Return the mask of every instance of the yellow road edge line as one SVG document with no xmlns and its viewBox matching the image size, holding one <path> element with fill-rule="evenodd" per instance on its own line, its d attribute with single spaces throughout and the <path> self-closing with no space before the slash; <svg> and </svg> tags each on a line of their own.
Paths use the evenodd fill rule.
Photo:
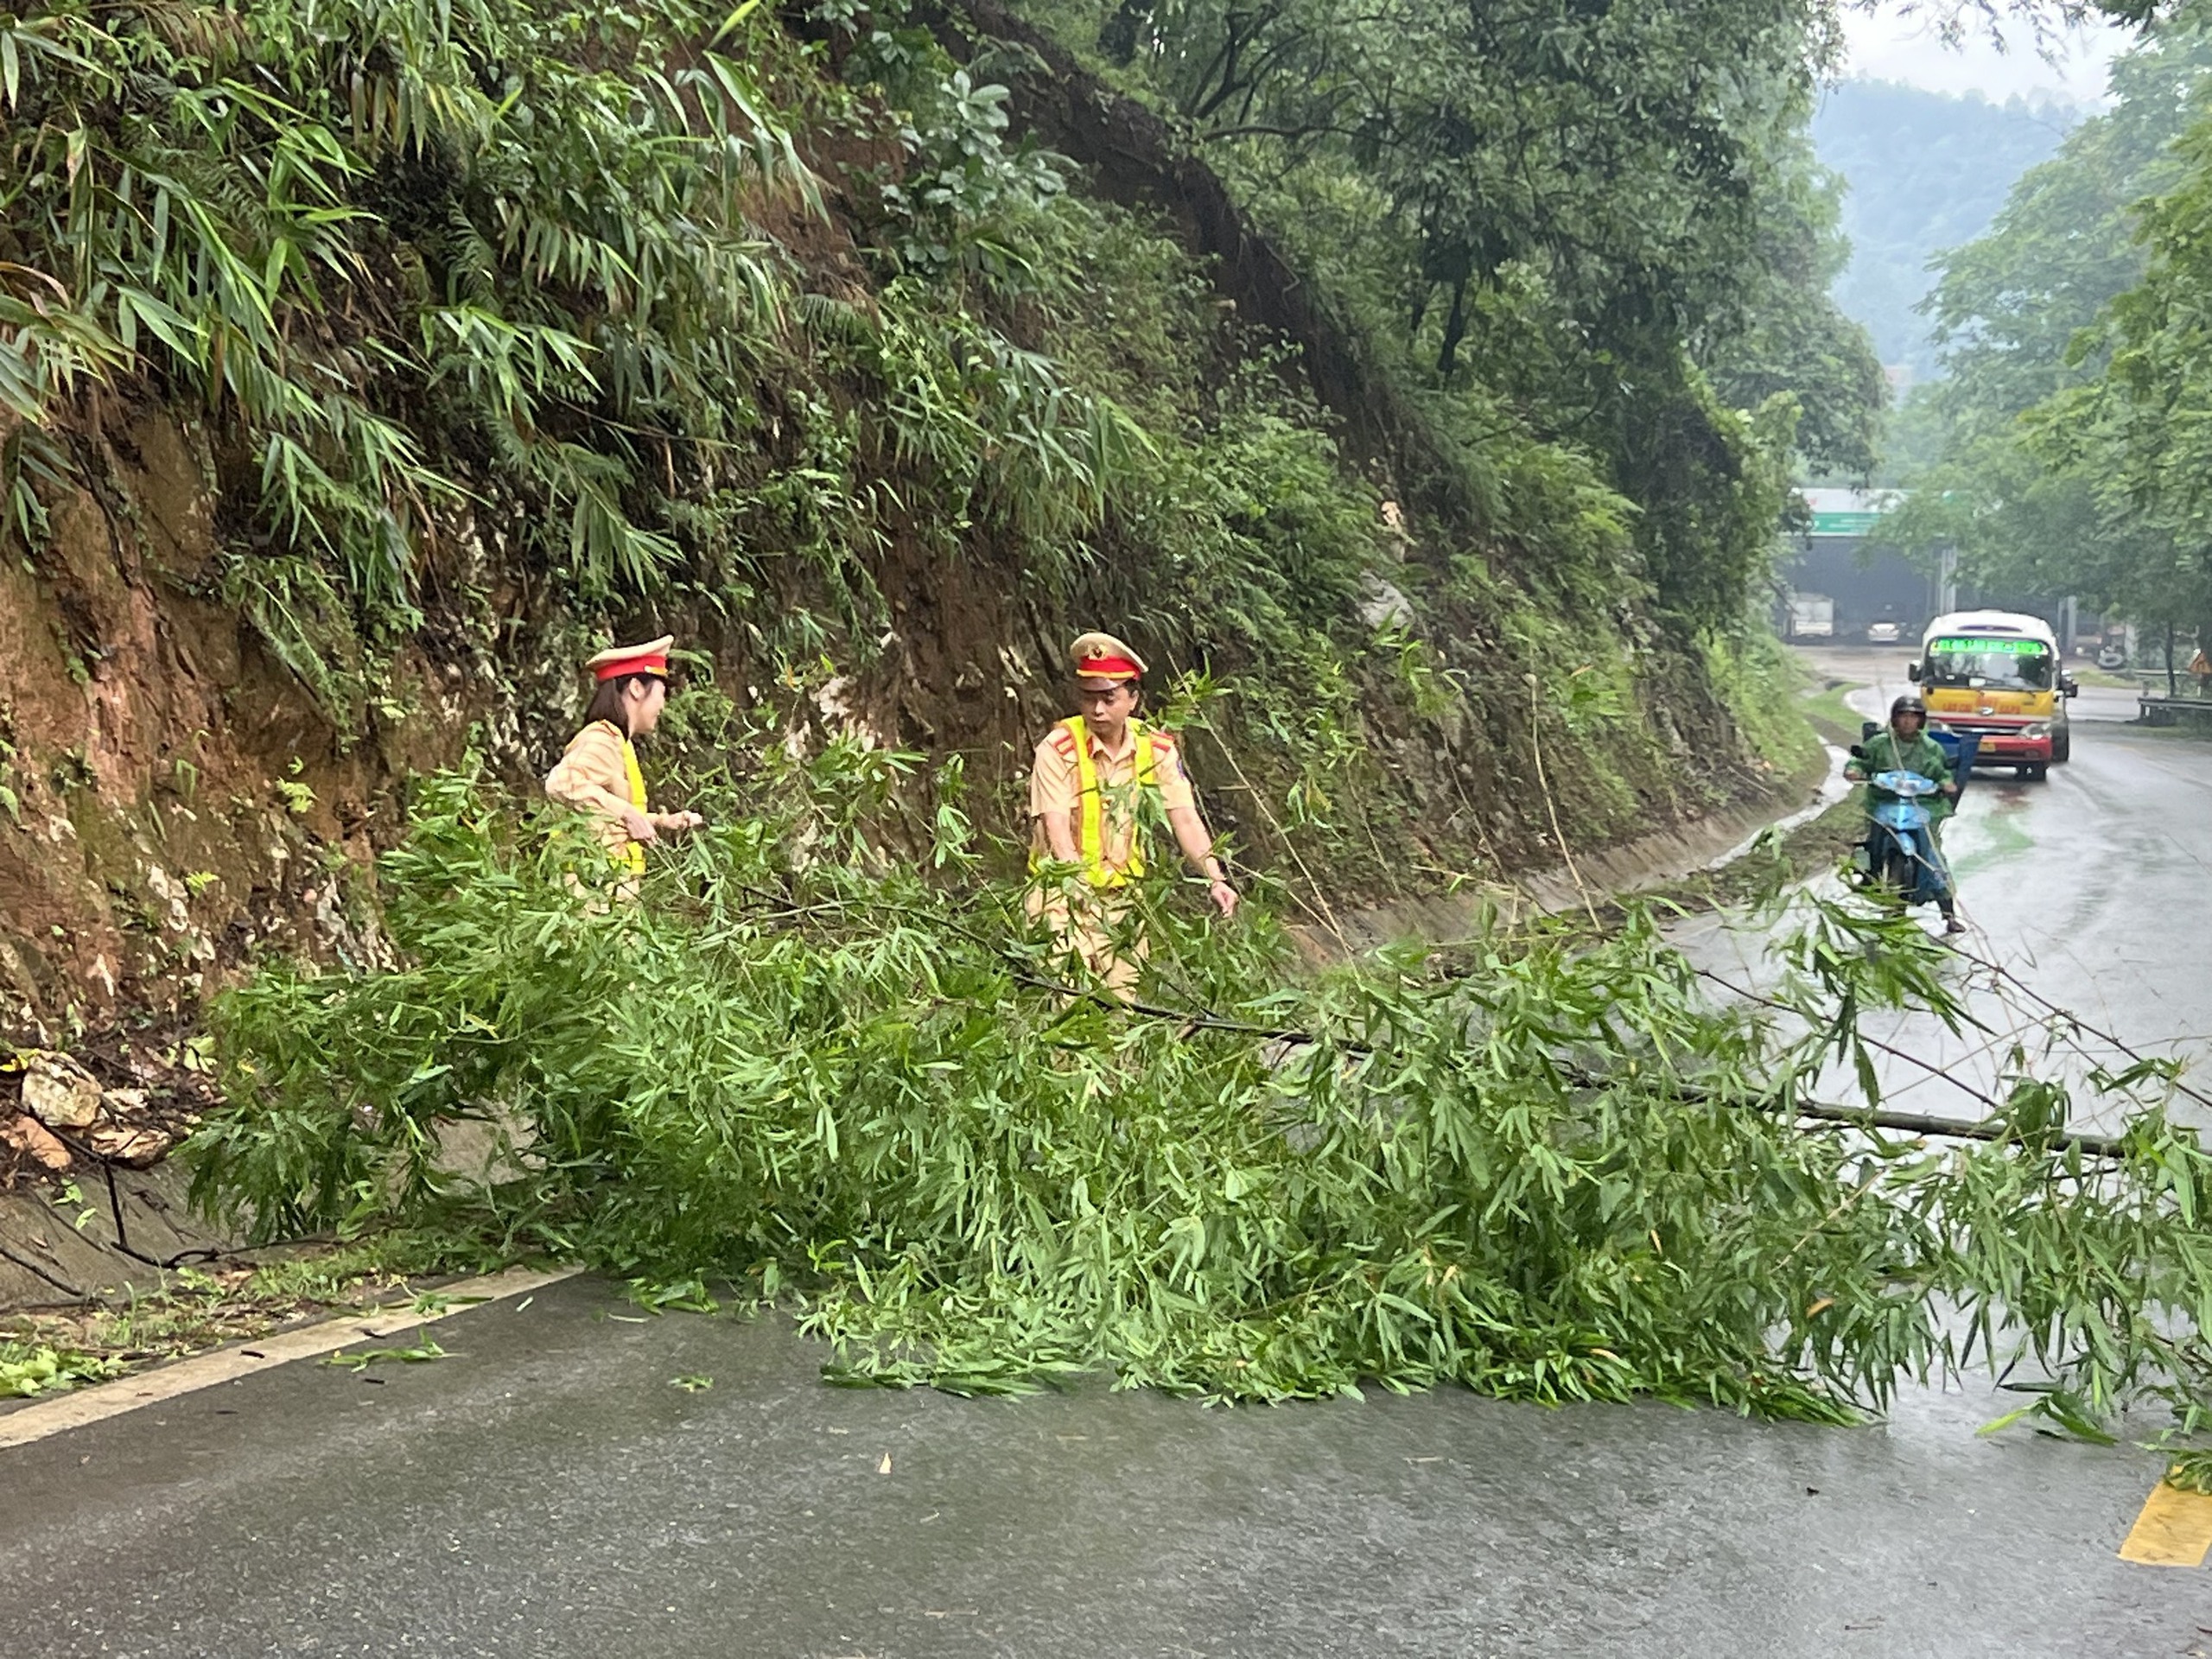
<svg viewBox="0 0 2212 1659">
<path fill-rule="evenodd" d="M 2151 1491 L 2118 1554 L 2121 1560 L 2151 1566 L 2201 1567 L 2212 1547 L 2212 1497 L 2182 1491 L 2161 1480 Z"/>
<path fill-rule="evenodd" d="M 550 1270 L 513 1268 L 439 1288 L 435 1294 L 456 1300 L 436 1311 L 416 1313 L 404 1304 L 365 1313 L 350 1312 L 304 1327 L 194 1356 L 148 1371 L 76 1390 L 0 1415 L 0 1450 L 22 1446 L 291 1362 L 329 1353 L 365 1338 L 374 1340 L 564 1281 L 582 1270 L 572 1268 Z"/>
</svg>

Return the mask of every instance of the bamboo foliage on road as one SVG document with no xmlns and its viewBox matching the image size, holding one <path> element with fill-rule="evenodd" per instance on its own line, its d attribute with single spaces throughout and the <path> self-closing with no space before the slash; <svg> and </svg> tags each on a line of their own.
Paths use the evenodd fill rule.
<svg viewBox="0 0 2212 1659">
<path fill-rule="evenodd" d="M 806 765 L 772 745 L 744 780 L 708 792 L 712 830 L 655 871 L 638 906 L 580 903 L 568 876 L 587 851 L 526 836 L 471 777 L 441 779 L 383 876 L 403 969 L 339 974 L 272 965 L 224 1010 L 230 1103 L 196 1142 L 200 1197 L 270 1231 L 392 1215 L 443 1218 L 649 1279 L 734 1278 L 833 1340 L 841 1376 L 978 1391 L 1017 1390 L 1103 1367 L 1121 1382 L 1250 1400 L 1453 1382 L 1540 1402 L 1651 1396 L 1836 1422 L 1882 1406 L 1903 1382 L 1963 1363 L 2034 1364 L 2052 1380 L 2030 1409 L 2088 1433 L 2129 1399 L 2162 1396 L 2190 1420 L 2212 1396 L 2202 1324 L 2212 1306 L 2212 1246 L 2200 1224 L 2212 1159 L 2162 1111 L 2172 1069 L 2147 1064 L 2098 1081 L 2126 1126 L 2099 1148 L 2068 1134 L 2063 1081 L 2020 1067 L 1967 1141 L 1800 1124 L 1835 1061 L 1873 1078 L 1861 1020 L 1905 1005 L 1957 1012 L 1939 951 L 1909 924 L 1844 900 L 1814 902 L 1772 1002 L 1718 1002 L 1642 911 L 1603 938 L 1554 921 L 1499 934 L 1446 972 L 1409 948 L 1304 978 L 1266 918 L 1223 931 L 1165 878 L 1138 907 L 1153 946 L 1142 1007 L 1090 997 L 1025 918 L 1020 888 L 981 875 L 957 805 L 943 803 L 931 860 L 887 858 L 880 821 L 912 779 L 903 758 L 842 743 Z M 471 1116 L 526 1130 L 501 1185 L 465 1191 L 436 1173 L 439 1125 Z"/>
</svg>

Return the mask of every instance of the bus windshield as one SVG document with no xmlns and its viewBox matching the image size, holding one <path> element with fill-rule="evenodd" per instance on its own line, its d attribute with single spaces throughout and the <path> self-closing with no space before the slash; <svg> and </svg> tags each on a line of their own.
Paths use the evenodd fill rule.
<svg viewBox="0 0 2212 1659">
<path fill-rule="evenodd" d="M 2055 658 L 2048 646 L 2038 640 L 1962 637 L 1936 639 L 1929 645 L 1924 682 L 1931 686 L 2037 691 L 2051 689 Z"/>
</svg>

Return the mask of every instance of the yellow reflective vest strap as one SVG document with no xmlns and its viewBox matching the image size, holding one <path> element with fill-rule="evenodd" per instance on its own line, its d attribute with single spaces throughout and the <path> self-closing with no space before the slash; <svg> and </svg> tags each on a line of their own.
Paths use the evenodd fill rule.
<svg viewBox="0 0 2212 1659">
<path fill-rule="evenodd" d="M 629 796 L 633 807 L 642 813 L 646 808 L 646 790 L 633 745 L 626 734 L 622 741 L 622 753 Z M 633 874 L 642 874 L 645 868 L 645 857 L 642 844 L 635 841 L 628 841 L 618 861 Z"/>
<path fill-rule="evenodd" d="M 1105 804 L 1083 716 L 1073 716 L 1062 722 L 1073 739 L 1077 777 L 1077 847 L 1088 881 L 1103 889 L 1122 886 L 1131 877 L 1141 877 L 1145 868 L 1142 831 L 1133 823 L 1127 868 L 1115 870 L 1107 862 Z M 1151 735 L 1141 721 L 1134 719 L 1129 722 L 1135 742 L 1135 776 L 1139 787 L 1156 786 L 1154 753 Z"/>
</svg>

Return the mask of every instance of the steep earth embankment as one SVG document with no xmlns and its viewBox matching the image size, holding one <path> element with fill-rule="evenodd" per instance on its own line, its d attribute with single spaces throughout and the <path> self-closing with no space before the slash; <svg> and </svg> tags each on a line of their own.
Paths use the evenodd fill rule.
<svg viewBox="0 0 2212 1659">
<path fill-rule="evenodd" d="M 1546 588 L 1545 482 L 1513 523 L 1486 515 L 1463 467 L 1369 353 L 1154 115 L 1092 79 L 1044 38 L 984 3 L 948 39 L 998 35 L 1027 47 L 1017 121 L 1073 161 L 1071 193 L 1024 207 L 1026 289 L 954 263 L 916 277 L 918 181 L 935 161 L 881 87 L 841 88 L 799 24 L 753 23 L 759 68 L 818 194 L 751 188 L 747 226 L 786 290 L 750 359 L 743 410 L 708 437 L 540 397 L 533 423 L 455 397 L 448 359 L 416 382 L 364 364 L 359 339 L 402 339 L 423 289 L 455 257 L 438 226 L 476 211 L 481 182 L 453 143 L 362 152 L 359 273 L 322 276 L 315 349 L 351 366 L 364 397 L 467 486 L 423 507 L 402 627 L 334 603 L 282 561 L 251 423 L 174 364 L 110 373 L 51 404 L 43 424 L 53 466 L 22 474 L 48 520 L 0 569 L 0 1037 L 76 1046 L 111 1087 L 183 1076 L 193 1008 L 257 950 L 375 958 L 374 854 L 402 831 L 409 777 L 475 751 L 519 788 L 550 763 L 582 699 L 573 664 L 607 637 L 676 631 L 729 704 L 774 715 L 802 742 L 839 730 L 964 760 L 986 830 L 1015 836 L 1027 746 L 1059 709 L 1058 652 L 1079 626 L 1114 624 L 1150 649 L 1165 679 L 1193 672 L 1233 692 L 1193 735 L 1212 814 L 1260 866 L 1302 843 L 1320 880 L 1349 897 L 1402 898 L 1455 870 L 1499 874 L 1557 858 L 1554 817 L 1586 847 L 1687 823 L 1783 786 L 1792 757 L 1740 731 L 1710 658 L 1652 621 L 1624 537 L 1579 531 L 1618 563 L 1570 602 Z M 594 420 L 622 436 L 620 501 L 663 539 L 652 582 L 582 580 L 583 509 L 505 465 L 501 442 L 592 442 Z M 1027 412 L 1082 405 L 1110 428 L 1082 465 L 1012 471 Z M 1549 800 L 1531 785 L 1538 746 L 1549 760 Z M 604 323 L 606 302 L 556 296 Z M 1000 143 L 987 119 L 958 142 Z M 0 438 L 31 429 L 0 411 Z"/>
</svg>

